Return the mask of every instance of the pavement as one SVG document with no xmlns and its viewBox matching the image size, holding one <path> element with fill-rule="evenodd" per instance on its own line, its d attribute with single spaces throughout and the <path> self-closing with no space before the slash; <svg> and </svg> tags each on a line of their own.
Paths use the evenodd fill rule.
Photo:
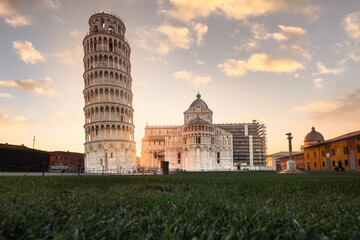
<svg viewBox="0 0 360 240">
<path fill-rule="evenodd" d="M 43 173 L 41 172 L 0 172 L 0 176 L 43 176 Z M 121 174 L 105 173 L 104 175 L 100 174 L 84 173 L 80 173 L 80 176 L 105 176 L 124 175 L 152 175 L 154 174 L 149 174 L 145 173 L 145 174 L 140 173 L 132 174 Z M 44 176 L 78 176 L 78 173 L 56 173 L 52 172 L 50 173 L 46 172 L 45 171 Z"/>
</svg>

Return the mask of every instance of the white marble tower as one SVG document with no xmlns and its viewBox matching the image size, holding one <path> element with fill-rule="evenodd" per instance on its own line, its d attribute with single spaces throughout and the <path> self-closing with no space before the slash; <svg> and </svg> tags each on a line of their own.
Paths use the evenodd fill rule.
<svg viewBox="0 0 360 240">
<path fill-rule="evenodd" d="M 136 169 L 136 151 L 135 147 L 132 100 L 133 99 L 130 57 L 131 49 L 125 37 L 126 28 L 123 22 L 119 17 L 112 13 L 104 12 L 99 12 L 92 15 L 89 19 L 89 31 L 83 40 L 84 54 L 84 73 L 83 75 L 85 88 L 83 92 L 85 101 L 84 114 L 85 112 L 85 171 L 92 173 L 110 172 L 113 173 L 130 173 Z"/>
</svg>

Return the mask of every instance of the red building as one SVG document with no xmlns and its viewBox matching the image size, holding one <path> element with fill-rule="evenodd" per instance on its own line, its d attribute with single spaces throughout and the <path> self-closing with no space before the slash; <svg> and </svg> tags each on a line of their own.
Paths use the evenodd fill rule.
<svg viewBox="0 0 360 240">
<path fill-rule="evenodd" d="M 65 152 L 61 151 L 57 151 L 53 152 L 50 152 L 50 166 L 52 170 L 74 170 L 79 168 L 82 169 L 84 168 L 84 154 L 82 153 L 69 152 L 69 151 Z"/>
</svg>

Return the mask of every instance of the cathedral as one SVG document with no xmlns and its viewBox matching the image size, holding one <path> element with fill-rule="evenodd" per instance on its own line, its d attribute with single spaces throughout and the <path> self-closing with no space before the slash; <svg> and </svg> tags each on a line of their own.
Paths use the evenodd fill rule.
<svg viewBox="0 0 360 240">
<path fill-rule="evenodd" d="M 198 93 L 195 99 L 184 113 L 184 125 L 174 126 L 145 126 L 145 135 L 142 141 L 142 153 L 141 167 L 148 170 L 163 168 L 164 162 L 168 162 L 170 171 L 178 170 L 193 171 L 228 171 L 233 169 L 233 137 L 232 133 L 214 125 L 212 121 L 213 117 L 213 112 L 207 105 L 205 101 L 201 99 L 201 95 Z"/>
</svg>

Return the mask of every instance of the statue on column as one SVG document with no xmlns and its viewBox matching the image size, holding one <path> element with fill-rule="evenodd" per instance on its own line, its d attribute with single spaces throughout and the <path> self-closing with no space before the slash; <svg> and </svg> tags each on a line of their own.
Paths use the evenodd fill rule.
<svg viewBox="0 0 360 240">
<path fill-rule="evenodd" d="M 280 172 L 281 173 L 303 173 L 303 172 L 297 169 L 296 165 L 296 161 L 293 160 L 292 151 L 292 140 L 293 138 L 291 133 L 290 132 L 285 135 L 289 136 L 287 137 L 289 144 L 289 160 L 287 162 L 287 169 Z"/>
</svg>

